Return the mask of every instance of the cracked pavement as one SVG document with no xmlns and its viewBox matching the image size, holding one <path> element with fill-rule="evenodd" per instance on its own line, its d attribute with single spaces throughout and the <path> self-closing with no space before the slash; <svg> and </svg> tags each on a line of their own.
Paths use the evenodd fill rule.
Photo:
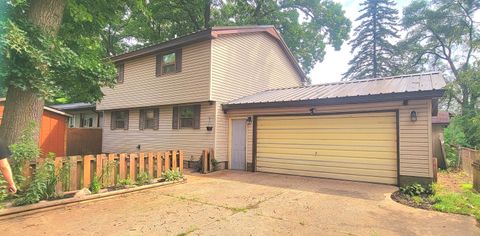
<svg viewBox="0 0 480 236">
<path fill-rule="evenodd" d="M 219 171 L 208 175 L 188 174 L 186 183 L 122 195 L 107 199 L 79 204 L 25 216 L 1 220 L 0 229 L 3 235 L 238 235 L 418 235 L 480 235 L 480 231 L 473 217 L 441 213 L 411 208 L 392 201 L 389 196 L 397 188 L 392 186 L 315 178 L 259 173 L 232 171 Z"/>
</svg>

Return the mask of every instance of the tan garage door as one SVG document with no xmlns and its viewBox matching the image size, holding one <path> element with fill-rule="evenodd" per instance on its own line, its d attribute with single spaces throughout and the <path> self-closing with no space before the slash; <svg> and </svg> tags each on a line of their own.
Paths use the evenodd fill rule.
<svg viewBox="0 0 480 236">
<path fill-rule="evenodd" d="M 335 115 L 303 116 L 280 116 L 258 117 L 257 124 L 257 171 L 320 177 L 390 184 L 397 184 L 397 157 L 396 112 L 375 112 L 373 113 L 362 113 Z"/>
</svg>

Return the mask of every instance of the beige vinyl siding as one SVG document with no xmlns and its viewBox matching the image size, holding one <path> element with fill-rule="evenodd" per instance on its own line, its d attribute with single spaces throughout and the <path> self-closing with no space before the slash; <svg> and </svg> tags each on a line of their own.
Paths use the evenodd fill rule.
<svg viewBox="0 0 480 236">
<path fill-rule="evenodd" d="M 242 34 L 223 35 L 213 40 L 212 41 L 212 63 L 211 100 L 217 101 L 216 130 L 216 139 L 215 146 L 217 159 L 222 160 L 226 160 L 227 156 L 228 126 L 226 117 L 221 107 L 221 104 L 235 99 L 269 89 L 278 88 L 292 87 L 301 85 L 301 78 L 298 73 L 274 38 L 265 33 L 246 33 Z"/>
<path fill-rule="evenodd" d="M 315 107 L 316 113 L 354 112 L 387 110 L 394 109 L 399 109 L 399 133 L 400 147 L 399 151 L 400 159 L 400 175 L 423 177 L 433 177 L 432 168 L 431 125 L 431 100 L 419 100 L 417 101 L 409 101 L 409 105 L 403 105 L 402 101 L 394 102 L 375 103 L 363 104 L 338 105 Z M 253 115 L 277 114 L 308 114 L 311 107 L 286 107 L 284 108 L 240 109 L 228 111 L 228 117 L 245 117 Z M 253 125 L 247 126 L 247 135 L 248 139 L 247 146 L 247 162 L 252 162 L 253 132 Z M 417 112 L 418 119 L 415 123 L 410 120 L 410 112 L 414 110 Z"/>
<path fill-rule="evenodd" d="M 206 41 L 186 46 L 182 48 L 182 71 L 177 73 L 165 75 L 157 77 L 155 74 L 156 55 L 148 55 L 130 60 L 124 61 L 124 83 L 116 85 L 114 89 L 108 88 L 101 89 L 105 94 L 102 101 L 97 105 L 97 109 L 102 110 L 129 108 L 174 104 L 208 101 L 210 97 L 210 69 L 211 41 Z"/>
<path fill-rule="evenodd" d="M 159 106 L 159 130 L 139 130 L 139 108 L 129 109 L 129 130 L 110 130 L 110 124 L 111 120 L 110 116 L 111 112 L 107 110 L 105 113 L 103 137 L 103 152 L 137 152 L 136 145 L 141 144 L 141 151 L 164 151 L 174 149 L 180 149 L 185 151 L 187 160 L 193 155 L 195 159 L 199 158 L 203 149 L 213 147 L 214 137 L 214 132 L 205 130 L 210 118 L 210 124 L 213 124 L 214 112 L 215 105 L 206 102 L 201 104 L 200 129 L 172 129 L 172 116 L 173 106 Z"/>
</svg>

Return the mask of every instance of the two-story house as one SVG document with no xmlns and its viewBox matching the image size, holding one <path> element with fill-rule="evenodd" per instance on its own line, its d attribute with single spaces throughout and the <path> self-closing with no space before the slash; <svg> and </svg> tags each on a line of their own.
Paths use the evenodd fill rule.
<svg viewBox="0 0 480 236">
<path fill-rule="evenodd" d="M 97 106 L 104 114 L 103 152 L 126 152 L 180 149 L 185 151 L 187 157 L 199 158 L 203 149 L 214 148 L 216 160 L 227 163 L 229 169 L 248 170 L 400 185 L 412 182 L 431 182 L 434 174 L 431 139 L 432 128 L 431 120 L 437 106 L 436 99 L 443 95 L 445 83 L 440 73 L 430 73 L 371 79 L 367 80 L 304 86 L 306 77 L 278 32 L 273 26 L 251 26 L 247 27 L 216 27 L 138 50 L 113 57 L 118 69 L 117 86 L 103 89 L 105 96 Z"/>
<path fill-rule="evenodd" d="M 97 106 L 97 110 L 104 110 L 103 152 L 155 151 L 176 148 L 185 150 L 187 158 L 191 156 L 198 158 L 204 148 L 214 148 L 216 158 L 220 161 L 227 161 L 228 127 L 227 117 L 222 109 L 222 104 L 228 101 L 268 89 L 289 87 L 304 85 L 305 75 L 297 63 L 278 32 L 271 26 L 256 26 L 252 27 L 216 27 L 135 51 L 113 57 L 118 70 L 117 84 L 114 89 L 103 89 L 105 96 Z"/>
</svg>

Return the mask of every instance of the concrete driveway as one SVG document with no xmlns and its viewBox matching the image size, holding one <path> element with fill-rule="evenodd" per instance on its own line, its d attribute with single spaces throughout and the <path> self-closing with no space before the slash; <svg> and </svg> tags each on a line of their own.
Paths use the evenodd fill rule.
<svg viewBox="0 0 480 236">
<path fill-rule="evenodd" d="M 188 176 L 188 183 L 148 190 L 94 202 L 90 202 L 35 214 L 0 221 L 0 235 L 186 235 L 360 235 L 480 235 L 480 231 L 472 217 L 421 210 L 401 205 L 391 200 L 389 196 L 396 188 L 392 186 L 272 174 L 229 171 L 221 171 L 206 175 L 193 174 Z"/>
</svg>

